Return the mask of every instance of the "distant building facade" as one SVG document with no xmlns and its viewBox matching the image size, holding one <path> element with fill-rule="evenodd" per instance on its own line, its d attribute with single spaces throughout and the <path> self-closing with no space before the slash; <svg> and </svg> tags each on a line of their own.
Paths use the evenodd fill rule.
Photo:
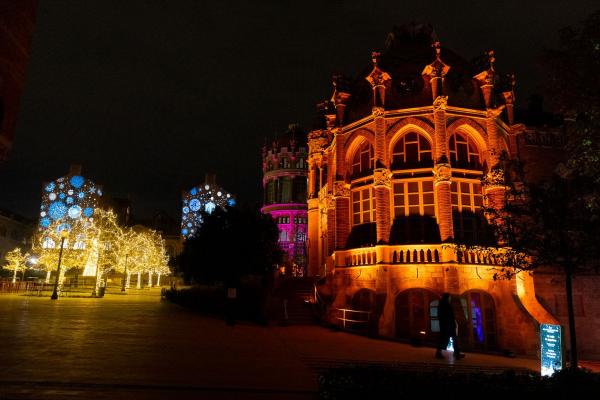
<svg viewBox="0 0 600 400">
<path fill-rule="evenodd" d="M 34 224 L 25 218 L 6 210 L 0 209 L 0 265 L 4 264 L 4 258 L 8 252 L 19 246 L 24 252 L 29 250 L 31 246 L 31 240 L 33 233 Z"/>
<path fill-rule="evenodd" d="M 306 276 L 306 265 L 307 225 L 308 221 L 307 212 L 307 148 L 304 142 L 297 142 L 294 130 L 296 128 L 292 126 L 287 134 L 279 136 L 269 147 L 263 146 L 262 158 L 264 201 L 261 211 L 272 216 L 279 229 L 279 245 L 285 253 L 284 267 L 286 274 L 297 276 Z"/>
<path fill-rule="evenodd" d="M 439 334 L 437 306 L 441 293 L 450 292 L 454 297 L 461 341 L 467 350 L 509 350 L 534 356 L 538 350 L 539 324 L 560 322 L 537 298 L 533 278 L 523 273 L 517 279 L 496 281 L 493 277 L 495 261 L 475 251 L 461 252 L 455 244 L 488 245 L 490 239 L 482 209 L 484 204 L 499 209 L 503 207 L 505 186 L 498 169 L 501 153 L 516 158 L 525 141 L 540 145 L 535 131 L 515 122 L 514 105 L 514 77 L 497 73 L 493 51 L 474 62 L 468 62 L 435 42 L 430 27 L 412 26 L 395 29 L 389 36 L 383 53 L 373 53 L 371 66 L 354 80 L 334 76 L 332 98 L 321 105 L 322 125 L 308 134 L 308 161 L 308 271 L 310 276 L 327 276 L 319 292 L 331 299 L 329 319 L 339 324 L 342 309 L 355 310 L 343 315 L 359 329 L 367 329 L 379 335 L 420 342 L 435 343 Z"/>
</svg>

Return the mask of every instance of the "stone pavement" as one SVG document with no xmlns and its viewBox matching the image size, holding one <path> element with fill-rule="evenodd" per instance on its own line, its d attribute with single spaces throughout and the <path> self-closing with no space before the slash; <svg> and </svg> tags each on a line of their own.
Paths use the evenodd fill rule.
<svg viewBox="0 0 600 400">
<path fill-rule="evenodd" d="M 146 292 L 142 294 L 108 295 L 104 299 L 84 298 L 63 298 L 52 302 L 46 297 L 0 296 L 0 340 L 2 351 L 0 358 L 0 399 L 163 399 L 170 395 L 195 398 L 292 399 L 316 398 L 316 371 L 331 366 L 353 363 L 399 364 L 407 368 L 441 367 L 470 369 L 539 368 L 536 360 L 476 354 L 469 354 L 453 366 L 451 361 L 433 359 L 434 349 L 415 347 L 405 344 L 373 339 L 313 326 L 263 327 L 250 324 L 238 324 L 230 328 L 222 320 L 197 314 L 174 304 L 158 300 L 157 292 Z"/>
</svg>

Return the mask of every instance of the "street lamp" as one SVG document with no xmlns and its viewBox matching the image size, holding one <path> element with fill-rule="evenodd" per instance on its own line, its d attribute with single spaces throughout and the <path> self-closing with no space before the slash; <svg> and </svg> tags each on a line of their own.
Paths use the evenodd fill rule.
<svg viewBox="0 0 600 400">
<path fill-rule="evenodd" d="M 57 300 L 58 298 L 58 288 L 60 276 L 62 256 L 64 244 L 65 239 L 68 237 L 68 231 L 65 229 L 63 229 L 60 234 L 61 236 L 61 243 L 60 247 L 58 264 L 57 271 L 57 275 L 55 281 L 53 292 L 51 296 L 52 301 L 53 300 Z"/>
</svg>

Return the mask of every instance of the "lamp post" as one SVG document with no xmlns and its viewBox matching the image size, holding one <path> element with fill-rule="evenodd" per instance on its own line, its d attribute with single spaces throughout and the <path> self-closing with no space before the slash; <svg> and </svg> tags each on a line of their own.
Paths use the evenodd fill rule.
<svg viewBox="0 0 600 400">
<path fill-rule="evenodd" d="M 58 264 L 57 271 L 57 275 L 55 281 L 53 292 L 51 296 L 52 301 L 53 300 L 57 300 L 58 298 L 58 287 L 60 278 L 61 268 L 62 254 L 63 252 L 64 242 L 68 235 L 68 231 L 64 228 L 61 232 L 61 243 L 60 247 Z"/>
<path fill-rule="evenodd" d="M 126 286 L 127 268 L 127 264 L 128 254 L 126 254 L 125 261 L 124 273 L 123 275 L 121 292 L 124 293 L 126 290 Z"/>
</svg>

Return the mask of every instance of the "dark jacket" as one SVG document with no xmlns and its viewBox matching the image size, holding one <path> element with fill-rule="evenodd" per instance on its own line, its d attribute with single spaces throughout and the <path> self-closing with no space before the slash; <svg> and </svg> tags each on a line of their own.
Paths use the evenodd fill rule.
<svg viewBox="0 0 600 400">
<path fill-rule="evenodd" d="M 453 309 L 449 301 L 443 299 L 439 301 L 438 310 L 438 316 L 440 327 L 440 332 L 448 334 L 455 334 L 456 324 Z"/>
</svg>

